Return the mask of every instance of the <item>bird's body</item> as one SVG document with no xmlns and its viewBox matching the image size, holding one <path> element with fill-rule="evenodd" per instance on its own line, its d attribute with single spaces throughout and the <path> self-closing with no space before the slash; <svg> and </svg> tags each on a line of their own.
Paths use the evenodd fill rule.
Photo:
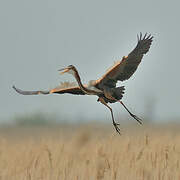
<svg viewBox="0 0 180 180">
<path fill-rule="evenodd" d="M 125 90 L 124 86 L 118 87 L 116 87 L 116 83 L 119 81 L 123 81 L 128 79 L 133 75 L 141 61 L 143 55 L 147 53 L 149 49 L 152 42 L 153 37 L 150 35 L 148 37 L 146 33 L 144 37 L 143 38 L 141 32 L 140 34 L 140 38 L 138 35 L 138 43 L 134 50 L 127 56 L 124 56 L 121 61 L 118 62 L 107 71 L 102 77 L 97 80 L 92 80 L 87 84 L 89 85 L 83 85 L 81 81 L 81 79 L 77 70 L 73 65 L 70 65 L 66 68 L 64 68 L 60 70 L 62 74 L 67 72 L 73 75 L 75 78 L 78 84 L 78 86 L 73 84 L 66 83 L 66 87 L 65 84 L 61 84 L 61 86 L 50 90 L 51 91 L 23 91 L 19 89 L 17 89 L 14 85 L 13 88 L 19 93 L 25 95 L 47 94 L 56 93 L 61 94 L 68 93 L 78 95 L 94 95 L 98 96 L 98 101 L 105 105 L 107 107 L 108 107 L 111 112 L 112 120 L 113 120 L 113 124 L 117 132 L 120 133 L 120 130 L 118 126 L 119 124 L 114 121 L 113 112 L 111 108 L 107 103 L 111 103 L 120 102 L 133 118 L 137 120 L 140 124 L 142 123 L 140 118 L 130 112 L 121 100 L 123 96 Z"/>
</svg>

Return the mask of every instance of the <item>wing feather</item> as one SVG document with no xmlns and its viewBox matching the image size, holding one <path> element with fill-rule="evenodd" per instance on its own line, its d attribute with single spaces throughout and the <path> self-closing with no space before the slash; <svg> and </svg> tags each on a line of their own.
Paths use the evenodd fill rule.
<svg viewBox="0 0 180 180">
<path fill-rule="evenodd" d="M 15 87 L 14 85 L 13 88 L 17 93 L 24 95 L 32 95 L 45 94 L 49 94 L 49 91 L 24 91 Z"/>
<path fill-rule="evenodd" d="M 111 88 L 117 87 L 116 86 L 117 81 L 123 81 L 128 79 L 133 75 L 141 61 L 143 57 L 143 55 L 147 53 L 148 52 L 152 42 L 153 38 L 153 36 L 149 35 L 147 37 L 147 32 L 143 37 L 141 32 L 139 37 L 139 35 L 137 35 L 138 42 L 135 48 L 128 56 L 124 56 L 121 61 L 118 62 L 104 74 L 101 78 L 96 81 L 96 87 L 100 88 L 101 89 L 104 87 L 102 86 L 107 86 Z"/>
<path fill-rule="evenodd" d="M 57 87 L 49 90 L 50 91 L 26 91 L 19 89 L 14 86 L 13 87 L 14 90 L 18 93 L 24 95 L 34 95 L 45 94 L 43 95 L 55 93 L 59 94 L 63 94 L 68 93 L 76 95 L 85 95 L 85 93 L 78 87 L 80 86 L 75 85 L 75 83 L 64 82 L 60 84 L 61 85 Z"/>
</svg>

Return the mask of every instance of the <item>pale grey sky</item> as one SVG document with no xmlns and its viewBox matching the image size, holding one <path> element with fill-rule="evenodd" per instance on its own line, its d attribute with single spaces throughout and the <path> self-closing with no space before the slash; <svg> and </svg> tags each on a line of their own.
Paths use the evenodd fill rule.
<svg viewBox="0 0 180 180">
<path fill-rule="evenodd" d="M 179 68 L 180 64 L 179 55 L 180 47 L 179 42 L 180 22 L 179 24 L 180 13 L 179 9 L 180 5 L 180 1 L 158 1 L 154 0 L 148 1 L 99 1 L 95 0 L 87 1 L 80 0 L 72 1 L 50 0 L 2 0 L 0 3 L 0 47 L 1 51 L 0 56 L 0 81 L 1 85 L 0 104 L 0 120 L 11 118 L 15 115 L 41 111 L 42 112 L 54 113 L 72 118 L 80 116 L 89 119 L 104 118 L 110 120 L 110 112 L 102 105 L 97 103 L 96 97 L 88 96 L 57 95 L 39 96 L 23 96 L 16 93 L 11 87 L 15 85 L 20 88 L 25 90 L 48 89 L 56 86 L 62 81 L 75 81 L 70 75 L 59 76 L 57 70 L 70 64 L 75 65 L 79 71 L 83 82 L 101 77 L 107 68 L 113 64 L 113 62 L 128 54 L 135 46 L 137 42 L 136 36 L 140 32 L 146 32 L 150 33 L 154 36 L 154 40 L 149 52 L 144 56 L 143 60 L 138 69 L 131 79 L 121 83 L 126 86 L 126 90 L 123 101 L 136 115 L 143 116 L 146 110 L 146 103 L 147 99 L 152 97 L 156 100 L 155 119 L 161 119 L 176 118 L 180 117 L 179 108 L 180 104 L 179 91 L 180 93 L 179 76 Z M 116 118 L 120 118 L 124 114 L 128 115 L 121 105 L 117 103 L 112 105 Z"/>
</svg>

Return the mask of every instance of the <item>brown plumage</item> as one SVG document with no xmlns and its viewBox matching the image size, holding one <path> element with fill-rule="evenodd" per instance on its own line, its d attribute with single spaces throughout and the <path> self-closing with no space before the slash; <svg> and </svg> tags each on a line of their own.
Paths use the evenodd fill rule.
<svg viewBox="0 0 180 180">
<path fill-rule="evenodd" d="M 71 65 L 66 68 L 61 69 L 62 73 L 66 73 L 67 72 L 73 75 L 77 81 L 78 85 L 73 84 L 75 83 L 70 83 L 66 82 L 55 88 L 48 91 L 24 91 L 19 89 L 14 86 L 12 87 L 19 93 L 25 95 L 26 95 L 49 94 L 54 93 L 62 94 L 67 93 L 78 95 L 95 95 L 99 96 L 98 101 L 105 105 L 107 107 L 108 107 L 111 112 L 111 113 L 113 124 L 117 132 L 120 134 L 119 124 L 114 121 L 113 113 L 112 108 L 106 103 L 111 103 L 120 102 L 123 106 L 129 113 L 129 114 L 141 124 L 142 124 L 141 119 L 139 118 L 135 115 L 131 113 L 121 100 L 123 96 L 125 90 L 124 86 L 118 87 L 116 87 L 116 83 L 119 81 L 123 81 L 128 79 L 133 75 L 136 70 L 142 59 L 144 54 L 146 54 L 149 50 L 150 46 L 152 42 L 153 36 L 149 35 L 147 37 L 147 32 L 142 38 L 142 34 L 141 32 L 139 37 L 138 35 L 138 42 L 135 48 L 128 56 L 124 56 L 121 61 L 120 61 L 116 63 L 99 79 L 95 81 L 90 81 L 88 85 L 83 85 L 80 78 L 79 74 L 76 68 L 72 65 Z"/>
<path fill-rule="evenodd" d="M 106 85 L 110 87 L 116 87 L 116 84 L 118 80 L 121 81 L 127 80 L 128 79 L 133 75 L 141 61 L 143 57 L 143 55 L 147 53 L 149 49 L 152 42 L 153 36 L 145 34 L 143 38 L 142 39 L 142 35 L 140 32 L 140 38 L 138 35 L 138 41 L 137 45 L 133 51 L 127 56 L 124 56 L 121 61 L 115 63 L 115 64 L 112 68 L 107 71 L 108 72 L 101 77 L 103 78 L 98 79 L 96 83 L 98 84 L 95 86 L 101 89 L 101 85 L 102 87 L 105 85 Z"/>
<path fill-rule="evenodd" d="M 18 94 L 27 95 L 32 95 L 45 94 L 43 95 L 55 93 L 58 94 L 63 94 L 68 93 L 78 95 L 85 95 L 84 91 L 83 93 L 82 91 L 78 85 L 75 84 L 77 83 L 72 82 L 74 83 L 66 82 L 61 82 L 61 84 L 55 88 L 51 89 L 48 91 L 44 91 L 38 90 L 40 91 L 24 91 L 15 87 L 14 85 L 13 88 L 14 90 L 15 88 L 16 92 L 20 93 Z"/>
</svg>

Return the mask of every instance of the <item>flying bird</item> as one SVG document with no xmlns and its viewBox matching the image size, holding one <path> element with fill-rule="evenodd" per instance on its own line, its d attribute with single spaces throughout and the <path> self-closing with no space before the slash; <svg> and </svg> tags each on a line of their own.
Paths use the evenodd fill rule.
<svg viewBox="0 0 180 180">
<path fill-rule="evenodd" d="M 115 122 L 112 108 L 107 104 L 110 103 L 120 102 L 123 106 L 128 112 L 138 123 L 142 124 L 142 120 L 134 114 L 130 112 L 130 111 L 121 100 L 123 96 L 125 90 L 124 86 L 116 87 L 117 81 L 124 81 L 129 79 L 133 75 L 136 70 L 142 59 L 144 54 L 148 52 L 152 42 L 153 36 L 145 34 L 143 37 L 141 32 L 137 37 L 138 41 L 136 46 L 133 51 L 128 54 L 128 56 L 123 56 L 122 60 L 119 61 L 114 64 L 102 77 L 97 80 L 91 80 L 87 85 L 82 83 L 80 76 L 75 66 L 71 65 L 65 68 L 59 70 L 61 74 L 68 73 L 72 74 L 76 80 L 78 85 L 71 83 L 66 82 L 61 84 L 60 86 L 55 88 L 48 91 L 24 91 L 19 89 L 14 86 L 13 87 L 17 92 L 23 95 L 31 95 L 46 94 L 50 94 L 54 93 L 61 94 L 68 93 L 76 95 L 94 95 L 98 96 L 97 101 L 103 104 L 109 109 L 111 113 L 112 121 L 116 131 L 120 134 L 120 130 L 119 126 L 120 124 Z"/>
</svg>

